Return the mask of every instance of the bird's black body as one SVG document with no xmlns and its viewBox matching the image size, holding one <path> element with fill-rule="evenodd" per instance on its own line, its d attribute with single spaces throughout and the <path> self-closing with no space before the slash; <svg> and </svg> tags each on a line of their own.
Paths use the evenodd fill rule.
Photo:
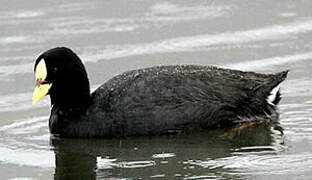
<svg viewBox="0 0 312 180">
<path fill-rule="evenodd" d="M 48 72 L 55 73 L 49 78 L 54 80 L 49 93 L 53 105 L 49 122 L 50 132 L 64 137 L 117 137 L 147 135 L 156 135 L 172 133 L 183 131 L 195 131 L 221 127 L 227 127 L 248 121 L 256 121 L 262 118 L 268 118 L 273 119 L 277 117 L 276 106 L 280 99 L 278 91 L 272 102 L 267 101 L 272 89 L 279 85 L 287 76 L 287 71 L 275 74 L 263 74 L 225 69 L 209 66 L 186 65 L 178 66 L 162 66 L 130 71 L 117 76 L 102 85 L 90 95 L 89 84 L 85 70 L 77 55 L 67 48 L 55 48 L 42 54 L 37 61 L 43 58 L 47 64 Z M 64 60 L 71 67 L 64 67 Z M 57 73 L 50 69 L 57 69 Z"/>
</svg>

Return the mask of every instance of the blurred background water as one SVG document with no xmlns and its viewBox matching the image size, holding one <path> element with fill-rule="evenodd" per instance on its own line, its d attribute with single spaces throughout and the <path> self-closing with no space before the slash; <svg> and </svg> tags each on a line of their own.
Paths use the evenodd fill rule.
<svg viewBox="0 0 312 180">
<path fill-rule="evenodd" d="M 258 0 L 254 1 L 246 0 L 160 0 L 133 0 L 95 1 L 73 0 L 62 1 L 2 0 L 0 8 L 0 171 L 1 179 L 128 179 L 286 179 L 312 179 L 312 118 L 311 78 L 312 38 L 312 0 Z M 290 69 L 289 77 L 282 87 L 283 98 L 279 107 L 281 114 L 279 126 L 285 130 L 281 132 L 268 125 L 259 125 L 243 130 L 223 130 L 194 134 L 186 134 L 173 136 L 86 140 L 51 138 L 48 131 L 49 97 L 36 105 L 31 105 L 31 95 L 34 84 L 33 71 L 33 62 L 41 52 L 57 46 L 68 46 L 80 55 L 86 66 L 93 89 L 112 77 L 124 71 L 157 65 L 176 64 L 191 64 L 214 65 L 236 69 L 270 73 Z"/>
</svg>

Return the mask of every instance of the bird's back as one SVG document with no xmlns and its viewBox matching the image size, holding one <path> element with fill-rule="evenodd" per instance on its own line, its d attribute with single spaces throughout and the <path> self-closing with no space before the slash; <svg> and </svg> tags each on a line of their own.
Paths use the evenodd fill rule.
<svg viewBox="0 0 312 180">
<path fill-rule="evenodd" d="M 124 73 L 113 78 L 98 88 L 92 95 L 94 104 L 92 105 L 93 113 L 102 112 L 106 112 L 105 117 L 96 119 L 96 124 L 104 123 L 109 119 L 110 124 L 113 124 L 114 128 L 113 132 L 122 136 L 137 135 L 148 135 L 163 134 L 185 130 L 195 130 L 225 126 L 229 126 L 251 117 L 264 116 L 275 114 L 275 104 L 268 101 L 268 97 L 274 87 L 278 85 L 285 79 L 287 72 L 266 75 L 257 73 L 225 69 L 209 66 L 185 65 L 183 66 L 162 66 L 136 70 Z M 280 97 L 277 94 L 276 99 Z"/>
</svg>

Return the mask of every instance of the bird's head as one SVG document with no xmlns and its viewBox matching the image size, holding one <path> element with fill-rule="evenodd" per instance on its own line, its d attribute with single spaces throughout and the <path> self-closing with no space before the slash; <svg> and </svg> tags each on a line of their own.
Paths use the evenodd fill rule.
<svg viewBox="0 0 312 180">
<path fill-rule="evenodd" d="M 36 103 L 46 95 L 50 95 L 52 103 L 53 105 L 54 101 L 64 103 L 69 103 L 71 102 L 69 98 L 72 98 L 72 102 L 75 102 L 75 98 L 74 95 L 80 95 L 79 93 L 82 91 L 89 93 L 89 84 L 86 72 L 84 67 L 80 59 L 73 51 L 68 48 L 64 47 L 58 47 L 49 50 L 43 53 L 36 59 L 34 67 L 35 81 L 35 86 L 32 99 L 32 103 Z"/>
</svg>

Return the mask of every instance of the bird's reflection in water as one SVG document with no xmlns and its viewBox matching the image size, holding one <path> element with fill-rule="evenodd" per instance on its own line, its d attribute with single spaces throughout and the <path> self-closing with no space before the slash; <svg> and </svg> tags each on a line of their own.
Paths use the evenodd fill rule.
<svg viewBox="0 0 312 180">
<path fill-rule="evenodd" d="M 242 175 L 231 172 L 232 170 L 224 168 L 213 169 L 194 166 L 187 162 L 192 161 L 222 158 L 232 156 L 237 149 L 243 149 L 243 147 L 264 147 L 267 152 L 277 139 L 283 135 L 274 131 L 272 125 L 264 124 L 258 124 L 245 128 L 237 128 L 217 130 L 208 132 L 188 133 L 167 136 L 151 137 L 137 137 L 118 139 L 65 139 L 52 137 L 50 141 L 53 147 L 56 157 L 55 180 L 100 179 L 109 178 L 113 179 L 118 178 L 128 178 L 133 179 L 142 178 L 144 179 L 153 177 L 180 178 L 196 176 L 217 177 L 224 177 L 232 179 L 240 179 Z M 274 147 L 270 153 L 275 153 Z M 99 165 L 99 160 L 105 161 Z M 259 148 L 255 148 L 258 152 Z"/>
</svg>

